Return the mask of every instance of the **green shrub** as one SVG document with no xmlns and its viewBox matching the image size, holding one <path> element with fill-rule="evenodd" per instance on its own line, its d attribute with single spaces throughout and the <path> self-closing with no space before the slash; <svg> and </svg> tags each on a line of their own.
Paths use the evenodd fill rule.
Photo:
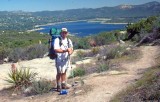
<svg viewBox="0 0 160 102">
<path fill-rule="evenodd" d="M 153 21 L 152 29 L 153 28 L 160 28 L 160 16 L 158 16 L 156 20 Z"/>
<path fill-rule="evenodd" d="M 37 45 L 33 45 L 26 48 L 16 48 L 13 50 L 12 51 L 9 55 L 9 60 L 15 62 L 17 62 L 19 59 L 24 60 L 30 60 L 36 58 L 42 58 L 47 51 L 47 47 L 45 45 L 41 44 L 35 44 Z"/>
<path fill-rule="evenodd" d="M 76 52 L 76 56 L 73 56 L 71 60 L 72 62 L 72 64 L 76 64 L 77 61 L 81 61 L 82 60 L 86 57 L 87 57 L 86 52 L 81 50 L 80 50 Z"/>
<path fill-rule="evenodd" d="M 36 73 L 31 72 L 29 68 L 23 68 L 17 69 L 16 67 L 12 67 L 11 71 L 10 72 L 9 74 L 8 72 L 8 77 L 10 77 L 5 80 L 6 81 L 11 84 L 17 88 L 18 86 L 18 88 L 27 87 L 30 85 L 31 85 L 32 80 L 33 80 L 36 75 Z"/>
<path fill-rule="evenodd" d="M 73 43 L 74 49 L 86 49 L 90 48 L 89 42 L 88 41 L 88 37 L 80 38 L 75 37 L 73 38 L 74 37 L 71 38 Z"/>
<path fill-rule="evenodd" d="M 98 53 L 100 49 L 99 47 L 95 47 L 91 49 L 91 52 L 93 55 L 98 54 Z"/>
<path fill-rule="evenodd" d="M 26 56 L 26 59 L 29 60 L 36 58 L 42 58 L 47 51 L 48 50 L 46 46 L 42 44 L 35 44 L 37 45 L 33 45 L 29 47 L 25 50 L 25 55 L 23 56 Z"/>
<path fill-rule="evenodd" d="M 115 46 L 117 47 L 113 48 L 108 52 L 106 54 L 107 59 L 111 59 L 118 58 L 122 57 L 123 54 L 126 49 L 126 47 L 120 46 Z"/>
<path fill-rule="evenodd" d="M 85 75 L 85 71 L 84 68 L 76 68 L 71 71 L 74 71 L 70 73 L 72 74 L 68 77 L 70 78 L 74 76 L 74 77 L 78 76 L 82 76 Z"/>
<path fill-rule="evenodd" d="M 35 32 L 25 32 L 11 31 L 7 31 L 9 30 L 5 31 L 3 30 L 2 32 L 1 30 L 0 43 L 0 62 L 2 62 L 4 58 L 9 57 L 10 57 L 10 61 L 16 62 L 19 59 L 24 60 L 22 59 L 27 59 L 27 55 L 26 57 L 25 54 L 24 54 L 27 49 L 29 49 L 29 45 L 31 48 L 31 45 L 35 47 L 39 45 L 34 45 L 37 44 L 40 42 L 43 43 L 40 45 L 44 46 L 45 45 L 47 45 L 49 37 L 51 37 L 47 34 L 42 34 Z M 36 55 L 41 57 L 42 56 L 38 54 L 41 53 L 43 55 L 44 53 L 40 52 L 42 51 L 41 48 L 37 47 L 36 49 L 41 49 L 35 52 L 37 52 Z M 45 51 L 46 54 L 47 50 L 44 50 L 43 48 L 43 52 Z M 45 49 L 47 49 L 47 47 L 45 46 Z M 34 57 L 36 57 L 35 55 Z"/>
<path fill-rule="evenodd" d="M 80 59 L 84 58 L 86 54 L 84 53 L 86 52 L 80 50 L 78 51 L 77 52 L 77 57 Z"/>
<path fill-rule="evenodd" d="M 98 73 L 99 73 L 109 70 L 109 61 L 102 61 L 98 63 L 97 69 Z"/>
<path fill-rule="evenodd" d="M 151 33 L 153 29 L 155 26 L 156 25 L 157 26 L 155 22 L 158 22 L 158 17 L 152 16 L 150 17 L 146 18 L 148 19 L 143 19 L 136 23 L 132 24 L 127 24 L 129 25 L 125 28 L 127 28 L 127 32 L 129 33 L 133 32 L 140 33 L 141 34 L 141 38 L 143 38 L 143 37 L 147 35 L 145 34 Z M 135 36 L 132 40 L 133 41 L 139 42 L 140 38 L 140 37 Z"/>
<path fill-rule="evenodd" d="M 101 46 L 102 45 L 108 44 L 112 42 L 116 41 L 116 38 L 112 32 L 103 32 L 97 35 L 93 36 L 94 40 L 95 41 L 97 45 Z"/>
<path fill-rule="evenodd" d="M 1 46 L 0 49 L 0 60 L 4 60 L 3 59 L 8 57 L 9 53 L 10 50 L 8 48 Z"/>
<path fill-rule="evenodd" d="M 16 62 L 20 59 L 22 60 L 27 59 L 25 57 L 26 55 L 24 51 L 26 51 L 22 48 L 16 48 L 10 52 L 9 57 L 9 61 Z"/>
<path fill-rule="evenodd" d="M 78 55 L 81 55 L 80 59 L 81 58 L 82 59 L 86 57 L 92 57 L 98 54 L 100 50 L 100 48 L 98 47 L 93 47 L 93 49 L 92 47 L 90 51 L 89 49 L 86 53 L 86 50 L 84 53 L 84 51 L 80 53 L 80 51 Z"/>
<path fill-rule="evenodd" d="M 51 81 L 45 80 L 47 79 L 40 79 L 39 81 L 35 81 L 32 83 L 33 91 L 34 93 L 39 94 L 47 93 L 51 90 L 52 86 L 52 85 Z"/>
</svg>

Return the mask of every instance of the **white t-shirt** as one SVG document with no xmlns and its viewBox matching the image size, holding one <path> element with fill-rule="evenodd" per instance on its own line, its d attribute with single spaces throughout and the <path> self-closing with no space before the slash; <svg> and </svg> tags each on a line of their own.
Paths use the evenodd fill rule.
<svg viewBox="0 0 160 102">
<path fill-rule="evenodd" d="M 54 49 L 62 49 L 62 50 L 66 50 L 67 48 L 73 48 L 73 44 L 72 44 L 72 41 L 69 39 L 68 38 L 65 38 L 65 39 L 61 39 L 61 46 L 60 46 L 60 39 L 58 38 L 56 38 L 54 43 Z M 68 59 L 68 52 L 65 52 L 65 53 L 57 53 L 57 59 L 56 60 L 57 60 L 57 62 L 63 61 L 62 60 L 65 60 Z M 69 42 L 69 44 L 68 43 Z M 68 46 L 69 45 L 69 46 Z"/>
</svg>

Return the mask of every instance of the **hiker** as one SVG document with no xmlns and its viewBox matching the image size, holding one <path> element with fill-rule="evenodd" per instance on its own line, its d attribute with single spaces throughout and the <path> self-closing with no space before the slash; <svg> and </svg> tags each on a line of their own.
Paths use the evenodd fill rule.
<svg viewBox="0 0 160 102">
<path fill-rule="evenodd" d="M 57 54 L 57 58 L 55 59 L 57 72 L 56 78 L 57 84 L 57 91 L 61 91 L 61 89 L 69 89 L 69 86 L 67 86 L 66 79 L 66 72 L 67 70 L 70 66 L 70 56 L 73 52 L 73 46 L 72 41 L 68 38 L 67 37 L 68 33 L 67 28 L 62 28 L 61 31 L 60 36 L 61 34 L 61 38 L 56 38 L 55 41 L 54 45 L 54 49 Z"/>
</svg>

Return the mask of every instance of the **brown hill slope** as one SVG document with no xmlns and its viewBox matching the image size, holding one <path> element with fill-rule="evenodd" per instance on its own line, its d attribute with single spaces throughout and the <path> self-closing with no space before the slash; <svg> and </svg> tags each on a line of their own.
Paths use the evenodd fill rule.
<svg viewBox="0 0 160 102">
<path fill-rule="evenodd" d="M 84 82 L 85 86 L 84 89 L 79 89 L 82 90 L 82 93 L 78 94 L 73 94 L 76 92 L 78 93 L 76 89 L 75 91 L 74 88 L 73 88 L 69 90 L 69 94 L 67 95 L 62 96 L 55 92 L 47 94 L 28 97 L 18 98 L 11 98 L 1 93 L 0 96 L 1 101 L 4 102 L 48 102 L 109 102 L 109 101 L 111 98 L 112 97 L 121 90 L 125 88 L 129 85 L 135 82 L 135 80 L 139 78 L 142 74 L 141 73 L 146 69 L 150 67 L 155 65 L 155 56 L 157 55 L 159 47 L 155 46 L 141 46 L 143 47 L 135 48 L 142 52 L 142 56 L 141 58 L 131 62 L 120 63 L 122 64 L 118 67 L 126 70 L 118 71 L 110 71 L 98 74 L 99 73 L 92 74 L 88 76 L 85 77 Z M 1 65 L 0 68 L 2 67 Z"/>
</svg>

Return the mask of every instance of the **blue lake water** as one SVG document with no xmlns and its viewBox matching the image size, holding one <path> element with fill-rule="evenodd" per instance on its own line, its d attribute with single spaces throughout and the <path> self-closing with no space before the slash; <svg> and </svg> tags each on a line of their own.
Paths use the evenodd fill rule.
<svg viewBox="0 0 160 102">
<path fill-rule="evenodd" d="M 50 28 L 55 27 L 59 29 L 63 28 L 63 27 L 67 28 L 70 34 L 75 35 L 81 37 L 92 35 L 97 34 L 101 32 L 111 31 L 116 30 L 121 30 L 125 29 L 126 24 L 103 24 L 95 22 L 77 21 L 79 22 L 71 22 L 61 23 L 53 25 L 42 26 L 40 27 L 45 28 L 43 29 L 38 31 L 38 32 L 49 33 Z"/>
</svg>

